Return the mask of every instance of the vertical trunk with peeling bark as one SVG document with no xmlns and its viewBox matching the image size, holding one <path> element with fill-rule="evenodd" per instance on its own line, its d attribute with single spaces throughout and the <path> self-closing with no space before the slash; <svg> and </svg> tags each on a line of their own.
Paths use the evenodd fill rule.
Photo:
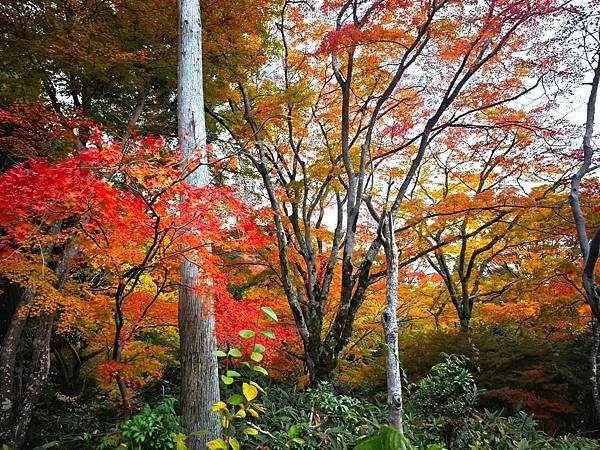
<svg viewBox="0 0 600 450">
<path fill-rule="evenodd" d="M 211 410 L 212 404 L 219 400 L 219 388 L 217 360 L 215 355 L 216 343 L 214 332 L 215 325 L 212 310 L 212 299 L 207 295 L 200 295 L 199 272 L 198 267 L 191 260 L 184 258 L 181 263 L 181 285 L 179 299 L 179 321 L 181 364 L 181 405 L 183 418 L 188 434 L 188 447 L 192 450 L 205 448 L 206 442 L 220 435 L 219 416 Z M 179 142 L 185 165 L 200 153 L 205 151 L 206 141 L 203 92 L 200 5 L 198 0 L 178 0 L 179 14 L 178 114 L 178 124 Z M 204 186 L 210 181 L 207 166 L 202 165 L 186 179 L 191 186 Z M 205 431 L 209 434 L 191 434 Z M 201 158 L 206 161 L 205 153 Z"/>
<path fill-rule="evenodd" d="M 403 412 L 402 379 L 399 362 L 397 309 L 398 297 L 398 250 L 394 232 L 394 220 L 389 214 L 383 229 L 384 237 L 384 247 L 387 265 L 385 306 L 382 316 L 383 329 L 386 346 L 387 390 L 387 404 L 390 424 L 403 433 Z M 404 450 L 404 443 L 400 446 Z"/>
</svg>

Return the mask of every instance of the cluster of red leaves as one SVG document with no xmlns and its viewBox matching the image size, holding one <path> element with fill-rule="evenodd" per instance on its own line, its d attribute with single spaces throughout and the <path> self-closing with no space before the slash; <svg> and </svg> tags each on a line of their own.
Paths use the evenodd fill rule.
<svg viewBox="0 0 600 450">
<path fill-rule="evenodd" d="M 169 148 L 161 138 L 142 138 L 124 147 L 98 132 L 89 139 L 87 148 L 58 163 L 41 158 L 27 160 L 4 173 L 0 178 L 0 207 L 4 212 L 0 220 L 0 256 L 9 263 L 20 254 L 36 254 L 46 244 L 53 244 L 55 260 L 67 238 L 76 238 L 81 250 L 72 274 L 79 269 L 101 274 L 101 281 L 81 288 L 88 296 L 75 306 L 71 303 L 57 306 L 77 309 L 77 314 L 63 314 L 74 322 L 70 325 L 94 334 L 87 337 L 110 355 L 116 338 L 123 346 L 122 359 L 99 364 L 100 379 L 110 380 L 117 372 L 132 383 L 141 383 L 140 368 L 147 374 L 158 373 L 160 367 L 152 361 L 152 352 L 141 358 L 139 335 L 144 329 L 176 325 L 177 321 L 176 297 L 181 256 L 196 261 L 200 269 L 198 289 L 215 297 L 218 308 L 219 337 L 224 341 L 238 344 L 239 331 L 256 323 L 259 305 L 233 301 L 229 293 L 220 255 L 235 251 L 242 254 L 264 245 L 265 236 L 255 224 L 255 213 L 229 186 L 192 187 L 185 182 L 188 175 L 201 161 L 193 161 L 183 168 L 176 149 Z M 113 313 L 117 300 L 118 286 L 125 286 L 126 296 L 121 297 L 120 309 L 124 317 L 124 323 L 118 333 Z M 276 331 L 280 340 L 293 332 L 282 328 Z M 52 259 L 40 262 L 44 265 L 52 264 Z"/>
<path fill-rule="evenodd" d="M 236 301 L 230 294 L 221 297 L 215 305 L 215 313 L 218 342 L 224 347 L 235 347 L 240 349 L 247 361 L 255 343 L 260 344 L 265 347 L 264 358 L 261 364 L 273 367 L 278 370 L 284 370 L 289 367 L 290 361 L 286 356 L 286 350 L 299 348 L 300 342 L 295 326 L 268 320 L 260 309 L 263 306 L 272 306 L 276 310 L 278 305 L 274 305 L 274 300 L 260 297 L 255 298 L 251 297 Z M 255 336 L 249 339 L 239 336 L 239 330 L 251 330 L 256 332 Z M 271 339 L 259 331 L 267 330 L 273 333 L 275 337 Z"/>
</svg>

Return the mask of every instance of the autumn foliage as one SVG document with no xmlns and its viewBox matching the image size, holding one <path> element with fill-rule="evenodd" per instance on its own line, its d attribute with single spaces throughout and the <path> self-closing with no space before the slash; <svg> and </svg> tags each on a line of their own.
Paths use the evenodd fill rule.
<svg viewBox="0 0 600 450">
<path fill-rule="evenodd" d="M 63 161 L 53 163 L 41 158 L 27 160 L 5 172 L 0 179 L 0 205 L 7 213 L 2 215 L 1 268 L 3 278 L 23 289 L 36 288 L 35 299 L 16 313 L 25 315 L 58 314 L 58 332 L 78 330 L 91 342 L 90 350 L 103 350 L 97 361 L 99 378 L 104 384 L 117 377 L 131 387 L 159 374 L 162 366 L 161 355 L 170 347 L 148 342 L 148 332 L 171 332 L 177 324 L 177 295 L 179 258 L 193 256 L 201 264 L 203 278 L 212 282 L 198 287 L 217 298 L 219 318 L 218 334 L 222 342 L 238 345 L 240 327 L 258 320 L 258 307 L 268 304 L 278 308 L 272 302 L 235 300 L 227 290 L 227 276 L 220 268 L 231 252 L 248 252 L 269 242 L 255 222 L 257 216 L 229 186 L 193 188 L 182 182 L 191 168 L 181 166 L 174 150 L 167 147 L 161 138 L 147 138 L 121 145 L 98 132 L 90 141 L 87 148 Z M 57 262 L 59 251 L 70 240 L 77 242 L 78 252 L 63 283 L 58 282 L 51 269 Z M 294 334 L 291 329 L 280 329 L 277 338 L 285 340 Z"/>
</svg>

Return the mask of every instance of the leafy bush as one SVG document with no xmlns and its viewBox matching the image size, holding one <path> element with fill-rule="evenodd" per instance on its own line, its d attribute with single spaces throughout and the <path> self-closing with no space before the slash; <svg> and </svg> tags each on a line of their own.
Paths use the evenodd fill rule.
<svg viewBox="0 0 600 450">
<path fill-rule="evenodd" d="M 185 434 L 180 418 L 176 415 L 174 407 L 175 403 L 175 398 L 166 398 L 153 408 L 146 406 L 143 411 L 118 426 L 116 432 L 106 436 L 98 447 L 98 450 L 117 448 L 125 448 L 135 450 L 185 449 Z"/>
<path fill-rule="evenodd" d="M 308 389 L 304 392 L 300 392 L 294 387 L 282 385 L 272 385 L 266 389 L 267 393 L 263 399 L 265 411 L 258 426 L 262 432 L 253 438 L 253 445 L 266 445 L 273 450 L 289 449 L 300 450 L 321 448 L 328 449 L 353 449 L 359 438 L 373 434 L 385 420 L 386 416 L 384 409 L 379 405 L 345 395 L 336 394 L 331 383 L 322 383 L 317 387 Z"/>
<path fill-rule="evenodd" d="M 504 417 L 498 412 L 483 411 L 483 413 L 474 415 L 466 425 L 454 443 L 454 448 L 467 450 L 483 448 L 490 450 L 527 450 L 531 449 L 588 450 L 600 448 L 599 442 L 579 437 L 563 436 L 558 438 L 550 437 L 535 427 L 539 424 L 533 418 L 522 411 L 513 416 Z"/>
<path fill-rule="evenodd" d="M 574 334 L 568 339 L 548 338 L 540 337 L 526 330 L 486 325 L 480 325 L 472 331 L 468 340 L 460 333 L 452 331 L 420 333 L 406 333 L 400 335 L 401 359 L 411 381 L 415 382 L 427 375 L 431 367 L 443 361 L 445 353 L 466 355 L 469 359 L 465 367 L 472 372 L 478 387 L 479 407 L 491 410 L 503 410 L 509 414 L 516 414 L 521 408 L 542 422 L 544 428 L 557 433 L 580 432 L 584 430 L 595 430 L 593 406 L 589 392 L 589 378 L 580 374 L 587 372 L 591 338 L 587 330 Z M 378 389 L 385 389 L 383 384 Z"/>
<path fill-rule="evenodd" d="M 450 447 L 455 437 L 474 413 L 477 400 L 477 388 L 472 375 L 466 368 L 467 359 L 463 356 L 449 355 L 445 361 L 433 367 L 430 374 L 421 380 L 416 389 L 409 397 L 407 407 L 409 421 L 413 423 L 413 427 L 422 431 L 416 436 L 419 441 L 443 443 Z"/>
<path fill-rule="evenodd" d="M 416 450 L 416 447 L 403 435 L 396 429 L 390 426 L 383 425 L 376 434 L 360 441 L 354 450 L 398 450 L 402 448 L 402 446 L 407 450 Z M 430 444 L 426 446 L 426 450 L 446 450 L 441 445 L 435 444 Z"/>
<path fill-rule="evenodd" d="M 438 445 L 442 443 L 448 448 L 454 450 L 473 450 L 477 449 L 496 450 L 527 450 L 532 449 L 591 450 L 600 448 L 597 441 L 572 436 L 552 437 L 539 430 L 537 421 L 521 410 L 513 416 L 505 417 L 499 412 L 477 412 L 478 391 L 473 377 L 467 369 L 468 360 L 465 356 L 449 355 L 445 361 L 433 367 L 430 374 L 422 379 L 408 399 L 406 419 L 408 438 L 419 448 L 443 448 Z"/>
</svg>

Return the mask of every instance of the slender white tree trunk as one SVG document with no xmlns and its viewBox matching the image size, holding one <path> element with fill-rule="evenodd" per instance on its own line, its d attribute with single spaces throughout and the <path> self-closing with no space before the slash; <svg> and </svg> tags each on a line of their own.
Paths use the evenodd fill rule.
<svg viewBox="0 0 600 450">
<path fill-rule="evenodd" d="M 385 253 L 387 266 L 385 307 L 382 316 L 383 329 L 386 346 L 387 388 L 387 402 L 390 424 L 403 433 L 403 414 L 402 377 L 399 363 L 397 306 L 398 300 L 398 250 L 394 232 L 394 221 L 391 213 L 388 213 L 385 224 L 383 228 Z M 403 443 L 401 449 L 405 449 Z"/>
<path fill-rule="evenodd" d="M 181 285 L 179 299 L 179 320 L 181 367 L 181 404 L 183 420 L 189 435 L 188 448 L 193 450 L 206 448 L 206 442 L 220 435 L 219 415 L 211 411 L 211 407 L 219 398 L 218 366 L 215 354 L 216 340 L 214 333 L 215 325 L 210 295 L 200 295 L 199 290 L 199 269 L 189 258 L 183 258 L 181 264 Z M 202 162 L 206 162 L 206 136 L 204 114 L 200 6 L 199 0 L 178 0 L 179 14 L 178 114 L 178 125 L 179 143 L 183 158 L 183 164 L 187 166 L 190 160 L 200 155 Z M 203 186 L 209 183 L 209 173 L 206 165 L 202 165 L 185 179 L 191 186 Z"/>
<path fill-rule="evenodd" d="M 571 188 L 569 196 L 569 202 L 574 220 L 578 239 L 583 259 L 582 285 L 584 289 L 586 301 L 591 308 L 593 329 L 592 346 L 590 355 L 591 371 L 591 389 L 596 412 L 596 421 L 600 424 L 600 394 L 598 384 L 598 375 L 597 358 L 600 335 L 598 333 L 598 321 L 600 321 L 600 297 L 596 280 L 596 267 L 600 252 L 600 226 L 596 226 L 592 239 L 588 239 L 587 222 L 580 203 L 580 192 L 581 184 L 586 175 L 592 170 L 594 151 L 592 144 L 597 100 L 600 87 L 600 47 L 597 47 L 594 53 L 595 58 L 589 59 L 596 62 L 593 68 L 593 77 L 587 104 L 585 128 L 582 145 L 583 157 L 579 170 L 575 173 L 571 180 Z"/>
</svg>

